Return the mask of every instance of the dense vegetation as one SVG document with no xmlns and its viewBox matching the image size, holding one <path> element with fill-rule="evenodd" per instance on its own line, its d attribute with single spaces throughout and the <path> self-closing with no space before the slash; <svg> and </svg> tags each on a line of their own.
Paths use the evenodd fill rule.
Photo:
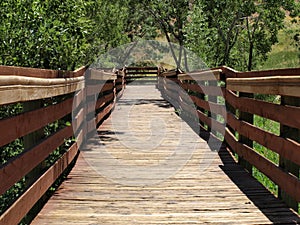
<svg viewBox="0 0 300 225">
<path fill-rule="evenodd" d="M 123 44 L 144 39 L 163 39 L 169 42 L 173 42 L 185 47 L 200 56 L 209 67 L 224 65 L 232 67 L 238 70 L 246 70 L 285 67 L 294 67 L 299 65 L 299 56 L 300 38 L 299 21 L 300 6 L 299 1 L 289 0 L 233 0 L 227 1 L 209 0 L 151 0 L 147 1 L 131 0 L 67 0 L 63 1 L 53 0 L 1 0 L 0 5 L 0 65 L 33 67 L 50 69 L 73 70 L 81 66 L 90 64 L 101 54 L 113 48 Z M 24 150 L 24 140 L 20 139 L 0 149 L 0 165 Z M 25 178 L 0 199 L 0 213 L 14 198 L 18 197 L 25 184 Z M 187 71 L 189 67 L 186 60 L 188 56 L 185 48 L 172 49 L 172 53 L 176 66 Z M 22 112 L 23 108 L 22 104 L 0 107 L 0 118 L 8 117 Z M 279 126 L 265 119 L 256 117 L 255 124 L 275 133 L 279 133 Z M 45 136 L 49 135 L 67 124 L 67 119 L 50 125 L 43 131 Z M 255 143 L 255 148 L 277 163 L 279 159 L 260 146 Z M 54 154 L 57 158 L 65 149 L 57 149 Z M 262 180 L 268 180 L 262 176 L 255 171 L 255 176 Z M 43 104 L 55 104 L 56 99 L 52 99 Z M 276 192 L 276 188 L 271 184 L 267 184 L 272 191 Z M 276 95 L 266 100 L 276 102 Z M 52 159 L 48 158 L 48 164 L 52 164 Z M 68 147 L 70 139 L 64 145 Z"/>
</svg>

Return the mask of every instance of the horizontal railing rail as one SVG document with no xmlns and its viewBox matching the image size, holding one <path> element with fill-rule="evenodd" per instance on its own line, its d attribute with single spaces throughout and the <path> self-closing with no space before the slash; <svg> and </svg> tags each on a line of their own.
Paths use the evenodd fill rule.
<svg viewBox="0 0 300 225">
<path fill-rule="evenodd" d="M 141 67 L 129 66 L 124 68 L 125 78 L 126 83 L 130 83 L 134 81 L 136 82 L 141 81 L 152 81 L 152 80 L 156 81 L 158 73 L 161 70 L 157 67 L 148 67 L 150 66 Z"/>
<path fill-rule="evenodd" d="M 249 72 L 239 72 L 227 67 L 222 67 L 216 69 L 186 73 L 166 72 L 159 74 L 158 87 L 164 97 L 173 104 L 182 117 L 188 119 L 197 118 L 193 125 L 198 124 L 202 131 L 208 132 L 225 143 L 228 149 L 237 156 L 240 164 L 252 174 L 253 166 L 278 186 L 278 197 L 282 199 L 291 207 L 298 211 L 300 199 L 300 182 L 299 178 L 300 156 L 300 68 Z M 278 124 L 280 128 L 277 133 L 266 129 L 255 123 L 254 118 L 259 117 L 265 120 L 271 120 Z M 253 145 L 259 145 L 278 156 L 278 161 L 269 159 Z M 259 97 L 259 95 L 268 96 L 272 95 L 277 102 L 271 102 Z M 193 106 L 187 104 L 188 100 L 192 102 Z M 187 93 L 190 99 L 187 100 Z"/>
</svg>

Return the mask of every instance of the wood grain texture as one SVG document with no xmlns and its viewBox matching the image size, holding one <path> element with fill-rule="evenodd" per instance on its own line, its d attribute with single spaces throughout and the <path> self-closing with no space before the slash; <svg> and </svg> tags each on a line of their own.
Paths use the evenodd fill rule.
<svg viewBox="0 0 300 225">
<path fill-rule="evenodd" d="M 59 119 L 72 112 L 72 108 L 73 98 L 69 98 L 60 103 L 43 108 L 32 111 L 27 112 L 7 119 L 0 120 L 0 130 L 5 131 L 5 135 L 2 136 L 0 140 L 0 147 L 11 142 L 14 140 L 39 129 Z"/>
<path fill-rule="evenodd" d="M 34 100 L 53 97 L 74 92 L 83 88 L 85 81 L 83 76 L 79 77 L 71 78 L 56 78 L 52 79 L 44 78 L 38 78 L 19 76 L 0 76 L 0 105 L 21 102 Z"/>
<path fill-rule="evenodd" d="M 201 81 L 216 81 L 221 79 L 220 75 L 222 71 L 221 69 L 214 69 L 216 70 L 201 71 L 197 71 L 181 74 L 178 75 L 178 79 L 182 81 L 190 80 Z"/>
<path fill-rule="evenodd" d="M 232 91 L 226 90 L 225 97 L 227 102 L 233 107 L 245 112 L 258 115 L 281 123 L 281 124 L 289 126 L 295 128 L 300 129 L 300 116 L 299 118 L 300 109 L 299 107 L 291 106 L 285 106 L 259 100 L 249 98 L 239 97 L 234 93 Z"/>
<path fill-rule="evenodd" d="M 78 148 L 75 142 L 69 149 L 66 153 L 64 153 L 62 157 L 53 165 L 36 181 L 16 200 L 13 205 L 0 216 L 0 225 L 11 225 L 18 224 L 20 221 L 28 212 L 34 205 L 51 186 L 56 180 L 64 171 L 67 167 L 74 159 L 78 152 Z"/>
<path fill-rule="evenodd" d="M 262 155 L 261 155 L 254 150 L 248 146 L 237 141 L 232 133 L 226 127 L 225 139 L 232 149 L 242 158 L 248 161 L 252 165 L 254 166 L 278 185 L 283 190 L 291 196 L 298 202 L 300 202 L 300 182 L 298 178 L 284 171 L 268 159 Z"/>
<path fill-rule="evenodd" d="M 74 71 L 53 70 L 34 68 L 23 67 L 5 66 L 0 66 L 0 75 L 15 76 L 24 76 L 28 77 L 45 78 L 66 78 L 83 76 L 86 70 L 86 67 L 84 66 Z"/>
<path fill-rule="evenodd" d="M 0 178 L 1 182 L 0 187 L 0 195 L 2 194 L 38 165 L 49 156 L 49 154 L 55 150 L 58 147 L 63 144 L 66 139 L 72 136 L 73 130 L 71 126 L 62 129 L 35 146 L 31 149 L 28 150 L 11 161 L 6 165 L 0 168 Z"/>
<path fill-rule="evenodd" d="M 249 93 L 269 94 L 278 95 L 289 96 L 300 97 L 300 76 L 273 76 L 269 77 L 265 77 L 245 78 L 230 78 L 226 80 L 227 84 L 227 89 L 230 90 Z"/>
<path fill-rule="evenodd" d="M 151 86 L 127 86 L 123 96 L 117 104 L 111 116 L 98 130 L 99 137 L 93 137 L 90 144 L 83 149 L 74 168 L 57 192 L 48 202 L 32 223 L 40 225 L 47 224 L 143 224 L 280 224 L 300 222 L 300 218 L 280 201 L 273 196 L 239 166 L 235 162 L 230 154 L 224 148 L 217 152 L 210 149 L 207 143 L 203 140 L 180 118 L 175 113 L 173 107 L 160 97 L 160 93 Z M 190 154 L 188 158 L 182 161 L 180 156 L 184 156 Z M 170 171 L 169 176 L 163 176 Z"/>
</svg>

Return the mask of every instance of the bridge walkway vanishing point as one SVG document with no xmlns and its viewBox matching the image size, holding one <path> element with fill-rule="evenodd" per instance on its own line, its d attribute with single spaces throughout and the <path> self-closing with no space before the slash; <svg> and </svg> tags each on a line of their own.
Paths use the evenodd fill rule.
<svg viewBox="0 0 300 225">
<path fill-rule="evenodd" d="M 131 224 L 263 224 L 294 224 L 300 221 L 299 217 L 283 203 L 272 195 L 240 166 L 234 160 L 227 150 L 222 148 L 218 151 L 212 151 L 206 142 L 197 135 L 175 112 L 174 108 L 162 98 L 159 91 L 152 85 L 127 85 L 122 98 L 118 101 L 112 114 L 98 129 L 98 137 L 93 137 L 94 141 L 81 151 L 73 169 L 58 190 L 49 200 L 32 224 Z"/>
</svg>

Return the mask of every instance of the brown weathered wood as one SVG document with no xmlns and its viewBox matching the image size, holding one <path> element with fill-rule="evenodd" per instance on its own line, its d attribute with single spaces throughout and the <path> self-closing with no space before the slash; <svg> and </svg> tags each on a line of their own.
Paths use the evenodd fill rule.
<svg viewBox="0 0 300 225">
<path fill-rule="evenodd" d="M 200 121 L 207 125 L 208 125 L 209 128 L 213 131 L 217 131 L 221 133 L 224 133 L 225 128 L 225 124 L 223 124 L 216 120 L 210 117 L 209 117 L 204 113 L 198 110 L 197 109 L 198 116 Z"/>
<path fill-rule="evenodd" d="M 73 133 L 72 127 L 67 127 L 62 129 L 35 146 L 30 149 L 11 161 L 4 165 L 0 170 L 0 180 L 3 181 L 0 185 L 0 194 L 2 194 L 23 177 L 29 172 L 42 162 L 46 157 L 58 147 L 63 144 L 65 139 L 70 137 Z"/>
<path fill-rule="evenodd" d="M 194 96 L 190 96 L 193 102 L 199 107 L 203 109 L 215 113 L 213 114 L 218 114 L 222 116 L 224 118 L 226 118 L 227 112 L 226 114 L 226 109 L 224 105 L 221 105 L 213 102 L 209 102 L 199 98 L 200 97 Z"/>
<path fill-rule="evenodd" d="M 115 104 L 113 101 L 112 103 L 111 103 L 102 110 L 101 112 L 97 114 L 96 119 L 96 124 L 97 124 L 103 120 L 111 111 L 113 108 Z"/>
<path fill-rule="evenodd" d="M 300 107 L 287 106 L 279 105 L 259 100 L 252 99 L 248 98 L 240 98 L 235 94 L 231 91 L 226 90 L 226 101 L 235 108 L 237 108 L 242 111 L 258 115 L 265 118 L 280 122 L 282 124 L 292 127 L 300 129 L 300 119 L 298 115 L 300 114 Z"/>
<path fill-rule="evenodd" d="M 237 72 L 236 75 L 237 78 L 242 78 L 259 77 L 278 76 L 284 76 L 282 77 L 289 76 L 295 76 L 300 75 L 300 68 L 289 68 L 285 69 L 267 70 L 259 71 L 241 72 Z"/>
<path fill-rule="evenodd" d="M 284 138 L 276 135 L 272 133 L 268 132 L 245 121 L 239 120 L 231 113 L 227 113 L 227 124 L 240 134 L 260 144 L 277 153 L 281 156 L 294 162 L 295 163 L 300 165 L 300 144 L 297 142 L 290 139 Z"/>
<path fill-rule="evenodd" d="M 0 130 L 5 130 L 5 135 L 2 136 L 0 140 L 0 146 L 7 144 L 18 138 L 30 133 L 43 127 L 49 123 L 53 122 L 63 117 L 68 114 L 72 112 L 72 107 L 73 99 L 69 98 L 63 102 L 43 108 L 32 111 L 27 112 L 14 117 L 5 119 L 0 121 Z"/>
<path fill-rule="evenodd" d="M 280 168 L 248 146 L 237 141 L 233 134 L 226 128 L 225 138 L 227 142 L 235 152 L 246 160 L 267 176 L 278 185 L 287 193 L 291 196 L 297 201 L 300 202 L 300 182 L 298 178 L 285 172 Z"/>
<path fill-rule="evenodd" d="M 184 74 L 180 74 L 178 75 L 178 79 L 183 81 L 186 80 L 204 81 L 216 81 L 221 79 L 220 75 L 222 71 L 221 69 L 215 69 L 217 70 L 203 71 L 197 71 L 191 72 Z"/>
<path fill-rule="evenodd" d="M 147 75 L 148 74 L 153 74 L 157 75 L 157 71 L 128 71 L 127 73 L 126 71 L 126 75 L 125 78 L 132 77 L 136 77 L 134 76 L 128 76 L 128 75 L 143 74 Z M 146 76 L 142 76 L 140 77 L 144 77 Z M 155 77 L 157 76 L 152 76 Z"/>
<path fill-rule="evenodd" d="M 94 95 L 98 95 L 100 93 L 111 91 L 112 91 L 114 87 L 114 83 L 110 82 L 107 82 L 107 83 L 91 85 L 87 85 L 86 88 L 86 90 L 87 96 Z"/>
<path fill-rule="evenodd" d="M 113 72 L 109 71 L 99 70 L 91 68 L 91 69 L 88 70 L 87 73 L 88 74 L 87 77 L 88 80 L 101 81 L 113 80 L 117 78 L 117 74 Z"/>
<path fill-rule="evenodd" d="M 78 151 L 77 145 L 76 143 L 52 166 L 33 184 L 30 187 L 26 192 L 19 197 L 13 205 L 0 216 L 0 223 L 4 225 L 5 224 L 18 224 L 20 221 L 28 212 L 34 205 L 44 194 L 48 189 L 64 171 L 70 164 L 74 159 Z"/>
<path fill-rule="evenodd" d="M 299 178 L 300 163 L 293 160 L 294 159 L 285 155 L 281 154 L 279 160 L 279 164 L 280 166 L 283 170 L 292 174 Z M 297 129 L 286 126 L 281 124 L 280 131 L 280 136 L 284 138 L 288 138 L 294 141 L 299 145 L 300 141 L 300 129 Z M 279 198 L 283 199 L 287 204 L 295 210 L 299 212 L 299 201 L 295 200 L 292 196 L 285 192 L 285 190 L 280 187 L 278 192 Z M 298 98 L 282 96 L 281 99 L 281 105 L 289 105 L 294 106 L 300 108 L 300 98 Z M 297 148 L 287 148 L 285 149 L 288 153 L 289 152 L 297 150 Z M 299 159 L 300 157 L 296 155 L 294 157 Z M 298 149 L 298 154 L 299 152 L 299 147 Z"/>
<path fill-rule="evenodd" d="M 74 92 L 83 88 L 84 86 L 84 77 L 66 78 L 58 78 L 52 79 L 38 78 L 19 76 L 0 76 L 0 105 L 35 100 L 57 96 Z"/>
<path fill-rule="evenodd" d="M 272 77 L 267 77 L 245 78 L 231 78 L 227 79 L 227 89 L 230 90 L 243 92 L 250 93 L 269 94 L 289 96 L 300 97 L 300 76 L 287 76 L 283 77 L 279 76 Z"/>
<path fill-rule="evenodd" d="M 128 70 L 126 71 L 131 70 L 158 70 L 158 67 L 152 67 L 150 66 L 146 67 L 148 66 L 143 67 L 139 67 L 129 66 L 130 67 L 125 67 L 125 70 Z"/>
<path fill-rule="evenodd" d="M 54 224 L 129 224 L 202 224 L 206 223 L 217 224 L 266 224 L 298 222 L 300 218 L 266 190 L 239 166 L 226 151 L 221 149 L 219 153 L 211 151 L 206 143 L 183 121 L 175 113 L 173 108 L 160 98 L 160 93 L 150 86 L 146 86 L 128 86 L 112 115 L 98 130 L 99 135 L 92 138 L 100 139 L 102 145 L 92 144 L 81 151 L 78 161 L 66 180 L 32 223 L 33 225 Z M 131 165 L 150 166 L 143 174 L 132 181 L 152 182 L 151 176 L 166 171 L 160 168 L 150 173 L 150 168 L 158 163 L 164 163 L 168 156 L 176 155 L 172 149 L 179 149 L 187 153 L 191 148 L 195 150 L 189 160 L 173 175 L 157 183 L 146 185 L 123 185 L 120 181 L 124 181 L 130 174 L 121 174 L 119 181 L 96 170 L 98 166 L 103 166 L 101 152 L 105 151 L 121 163 L 121 167 L 108 161 L 105 167 L 115 174 Z M 128 115 L 129 110 L 135 117 L 118 117 Z M 181 134 L 184 141 L 182 145 L 178 144 Z M 154 143 L 154 148 L 148 148 L 149 144 Z M 172 165 L 176 165 L 180 161 L 174 161 Z M 143 147 L 135 150 L 135 146 Z M 149 123 L 154 127 L 150 128 Z M 140 172 L 138 167 L 136 172 Z"/>
<path fill-rule="evenodd" d="M 243 111 L 238 108 L 239 112 L 239 120 L 241 120 L 251 124 L 253 124 L 254 117 L 252 113 L 246 112 Z M 238 161 L 251 175 L 252 173 L 253 166 L 245 159 L 241 156 L 239 154 Z M 240 134 L 239 135 L 239 142 L 250 147 L 251 148 L 253 148 L 253 141 L 250 139 Z M 254 97 L 252 93 L 247 93 L 239 92 L 239 97 L 246 97 L 249 99 L 253 98 Z"/>
<path fill-rule="evenodd" d="M 184 83 L 182 87 L 186 90 L 192 91 L 194 92 L 203 94 L 213 96 L 222 96 L 223 94 L 222 89 L 221 87 L 213 86 L 206 86 L 199 84 L 194 84 Z"/>
</svg>

